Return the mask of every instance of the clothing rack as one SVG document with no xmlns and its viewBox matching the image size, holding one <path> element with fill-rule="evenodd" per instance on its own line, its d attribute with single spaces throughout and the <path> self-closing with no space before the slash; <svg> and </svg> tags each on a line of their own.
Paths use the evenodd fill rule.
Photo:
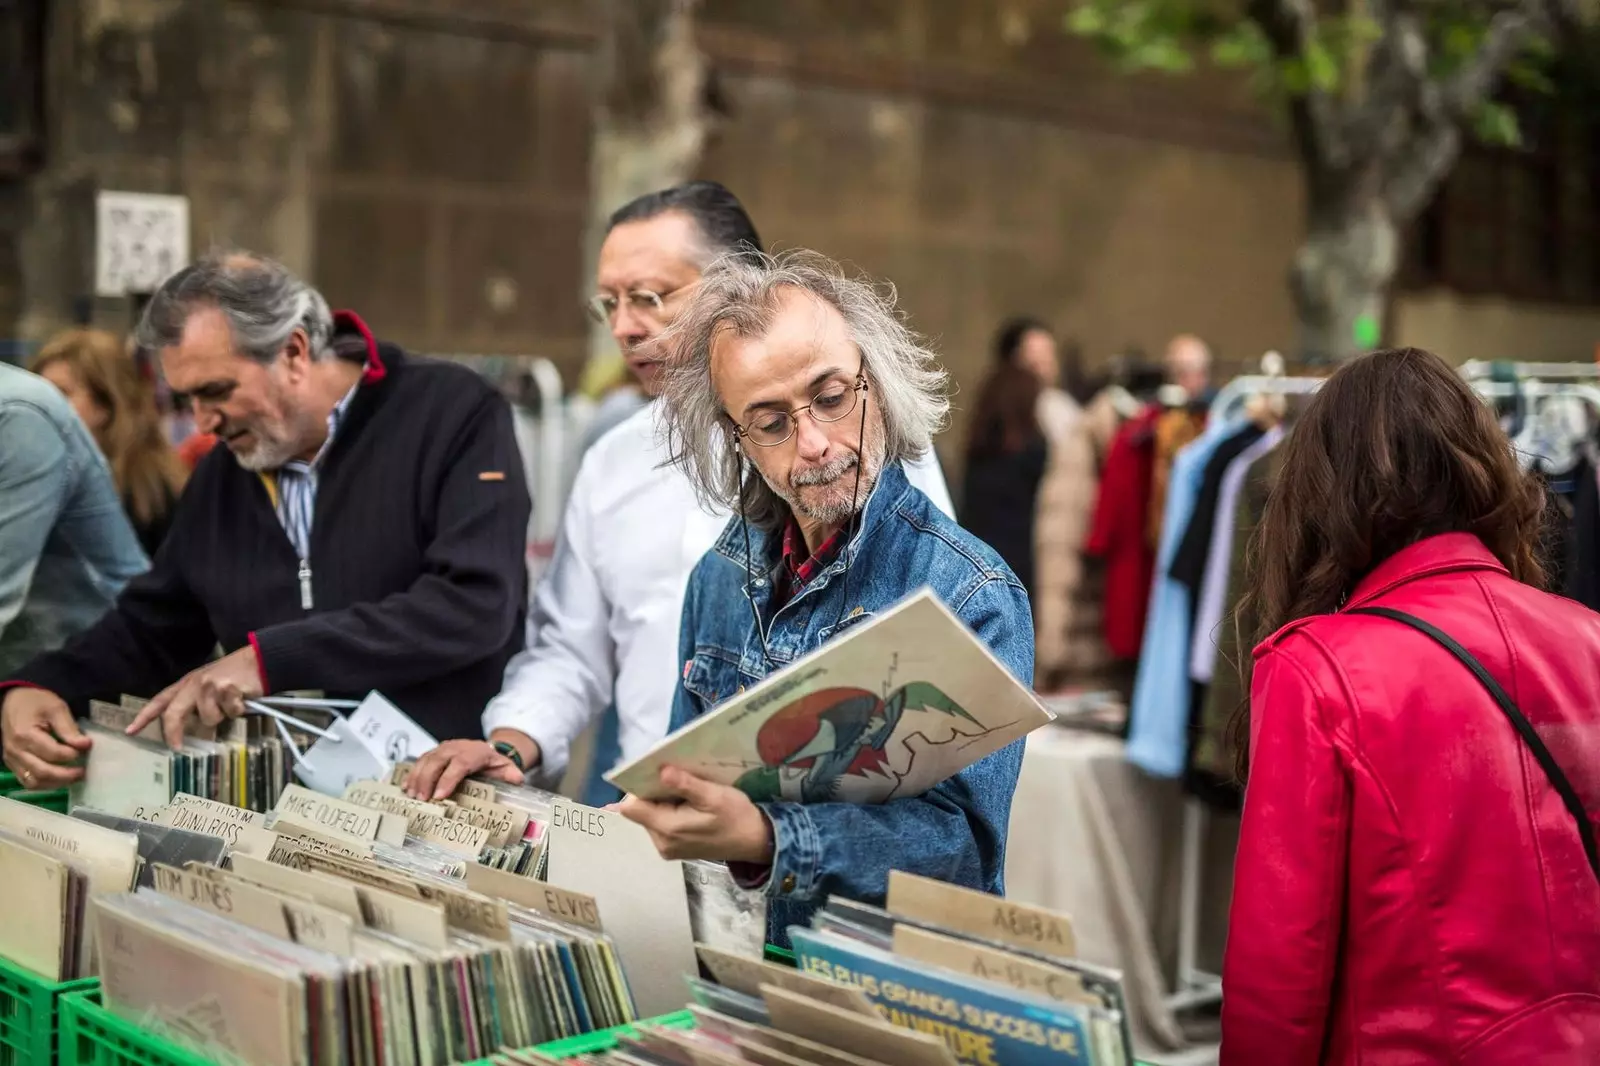
<svg viewBox="0 0 1600 1066">
<path fill-rule="evenodd" d="M 1570 379 L 1600 379 L 1600 362 L 1569 362 L 1510 363 L 1510 369 L 1519 380 Z M 1498 364 L 1489 361 L 1473 360 L 1463 364 L 1460 369 L 1462 376 L 1471 382 L 1490 377 Z"/>
<path fill-rule="evenodd" d="M 1168 1008 L 1174 1012 L 1221 1002 L 1222 978 L 1197 966 L 1204 841 L 1210 818 L 1210 809 L 1202 800 L 1187 796 L 1184 808 L 1181 850 L 1178 955 L 1174 990 L 1164 998 Z M 1252 397 L 1261 394 L 1290 395 L 1309 395 L 1321 387 L 1323 378 L 1259 374 L 1235 377 L 1222 387 L 1213 398 L 1209 415 L 1213 422 L 1230 417 Z"/>
</svg>

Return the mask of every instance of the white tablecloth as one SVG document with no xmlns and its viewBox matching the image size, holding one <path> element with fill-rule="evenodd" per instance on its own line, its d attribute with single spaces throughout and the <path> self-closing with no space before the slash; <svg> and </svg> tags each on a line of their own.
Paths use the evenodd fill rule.
<svg viewBox="0 0 1600 1066">
<path fill-rule="evenodd" d="M 1136 1043 L 1141 1050 L 1185 1048 L 1187 1038 L 1163 998 L 1171 990 L 1176 961 L 1184 794 L 1178 781 L 1153 779 L 1126 762 L 1121 739 L 1049 726 L 1030 735 L 1012 812 L 1006 866 L 1006 896 L 1064 912 L 1073 919 L 1080 957 L 1123 971 Z M 1198 967 L 1219 974 L 1231 886 L 1231 866 L 1239 826 L 1236 815 L 1210 815 L 1203 866 Z"/>
</svg>

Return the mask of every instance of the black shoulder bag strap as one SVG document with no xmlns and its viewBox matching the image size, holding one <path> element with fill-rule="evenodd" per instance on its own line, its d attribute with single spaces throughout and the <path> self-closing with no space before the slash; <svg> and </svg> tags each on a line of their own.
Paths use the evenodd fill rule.
<svg viewBox="0 0 1600 1066">
<path fill-rule="evenodd" d="M 1402 611 L 1376 606 L 1351 609 L 1344 613 L 1377 616 L 1407 625 L 1429 637 L 1448 651 L 1472 672 L 1492 697 L 1539 763 L 1576 823 L 1587 859 L 1596 879 L 1600 882 L 1600 858 L 1593 826 L 1577 793 L 1531 724 L 1500 685 L 1477 659 L 1453 638 L 1428 622 Z"/>
</svg>

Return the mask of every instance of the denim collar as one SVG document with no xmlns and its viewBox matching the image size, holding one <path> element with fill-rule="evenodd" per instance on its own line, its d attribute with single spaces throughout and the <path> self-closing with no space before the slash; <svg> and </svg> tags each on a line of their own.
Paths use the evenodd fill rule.
<svg viewBox="0 0 1600 1066">
<path fill-rule="evenodd" d="M 872 533 L 891 515 L 897 511 L 912 489 L 899 461 L 886 465 L 867 500 L 857 531 L 840 556 L 846 562 L 853 562 L 867 536 Z M 753 559 L 746 555 L 744 534 L 736 506 L 734 517 L 725 528 L 712 549 L 743 568 L 752 568 L 759 574 L 765 574 L 768 561 L 777 558 L 775 548 L 781 545 L 782 529 L 770 531 L 751 526 L 749 538 Z"/>
</svg>

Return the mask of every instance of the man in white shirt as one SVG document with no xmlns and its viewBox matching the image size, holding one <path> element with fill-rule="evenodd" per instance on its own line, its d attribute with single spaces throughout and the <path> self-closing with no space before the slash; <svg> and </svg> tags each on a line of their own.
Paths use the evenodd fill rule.
<svg viewBox="0 0 1600 1066">
<path fill-rule="evenodd" d="M 689 573 L 723 530 L 730 516 L 702 509 L 687 478 L 672 462 L 658 428 L 658 405 L 652 403 L 610 431 L 586 452 L 571 490 L 553 558 L 531 601 L 527 647 L 508 664 L 503 689 L 482 715 L 486 741 L 450 740 L 420 759 L 405 788 L 418 797 L 447 796 L 466 775 L 483 774 L 519 784 L 528 772 L 552 788 L 566 771 L 572 742 L 614 701 L 622 762 L 636 758 L 665 736 L 680 669 L 677 657 L 680 618 Z M 686 301 L 705 268 L 722 255 L 761 247 L 758 234 L 738 199 L 718 183 L 699 180 L 630 201 L 612 216 L 598 261 L 597 290 L 590 309 L 605 320 L 642 388 L 652 398 L 659 392 L 663 370 L 654 341 Z M 907 478 L 947 514 L 954 514 L 949 492 L 932 452 L 907 467 Z"/>
</svg>

